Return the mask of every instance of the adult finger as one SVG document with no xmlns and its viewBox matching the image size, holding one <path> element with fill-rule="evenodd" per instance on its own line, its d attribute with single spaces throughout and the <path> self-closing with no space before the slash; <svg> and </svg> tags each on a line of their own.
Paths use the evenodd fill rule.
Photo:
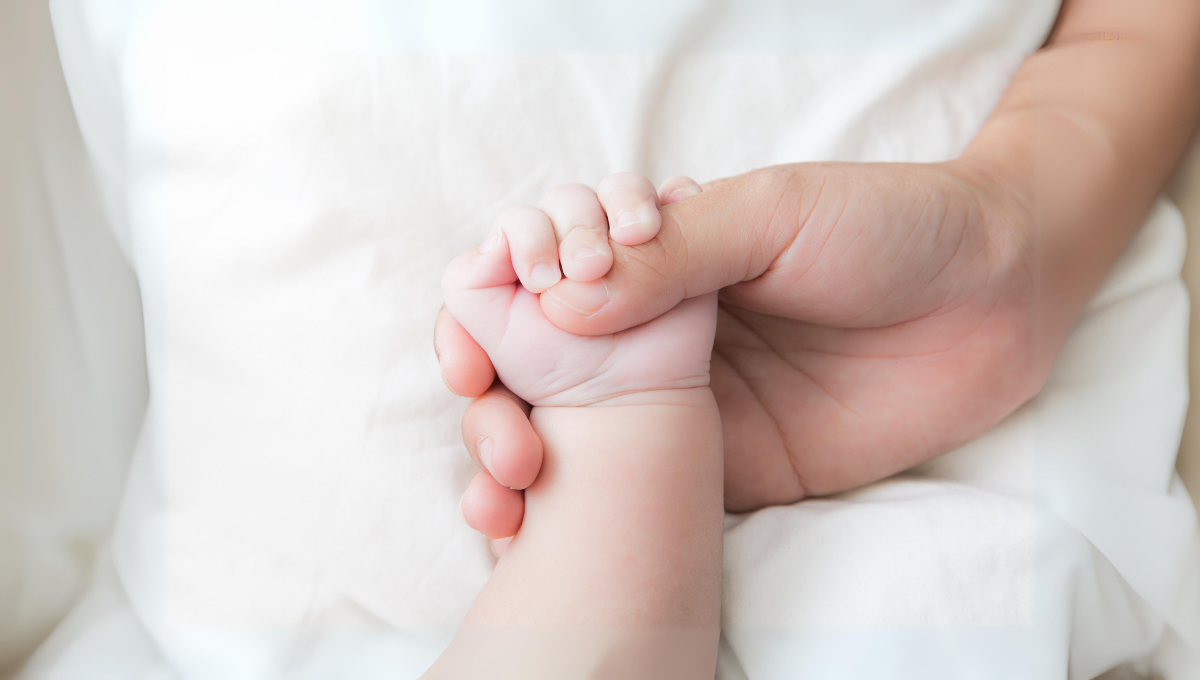
<svg viewBox="0 0 1200 680">
<path fill-rule="evenodd" d="M 539 206 L 550 220 L 558 240 L 559 256 L 563 273 L 568 278 L 578 281 L 594 281 L 607 273 L 612 263 L 612 251 L 609 245 L 609 228 L 607 216 L 595 192 L 583 184 L 565 184 L 554 188 L 543 199 Z"/>
<path fill-rule="evenodd" d="M 529 406 L 497 381 L 485 394 L 470 403 L 462 419 L 462 431 L 464 443 L 473 459 L 503 486 L 521 490 L 532 484 L 541 468 L 543 456 L 542 443 L 529 422 Z"/>
<path fill-rule="evenodd" d="M 461 396 L 474 398 L 484 393 L 495 379 L 495 370 L 487 354 L 443 306 L 439 311 L 435 323 L 434 347 L 444 382 L 451 391 Z"/>
<path fill-rule="evenodd" d="M 675 306 L 679 301 L 759 277 L 786 249 L 799 231 L 800 206 L 809 187 L 819 192 L 819 176 L 810 184 L 788 165 L 760 170 L 730 179 L 687 199 L 662 207 L 662 226 L 656 238 L 637 246 L 614 246 L 614 265 L 607 275 L 595 282 L 561 281 L 541 295 L 540 303 L 544 314 L 559 328 L 579 335 L 601 335 L 617 332 L 651 320 Z"/>
<path fill-rule="evenodd" d="M 491 539 L 499 539 L 512 536 L 518 531 L 523 520 L 524 508 L 524 492 L 509 489 L 501 485 L 485 472 L 481 471 L 475 476 L 465 492 L 460 502 L 461 512 L 468 525 Z"/>
<path fill-rule="evenodd" d="M 635 173 L 623 172 L 608 176 L 599 184 L 596 192 L 608 217 L 610 238 L 617 243 L 624 245 L 639 245 L 651 240 L 658 233 L 661 224 L 657 191 L 647 179 Z"/>
</svg>

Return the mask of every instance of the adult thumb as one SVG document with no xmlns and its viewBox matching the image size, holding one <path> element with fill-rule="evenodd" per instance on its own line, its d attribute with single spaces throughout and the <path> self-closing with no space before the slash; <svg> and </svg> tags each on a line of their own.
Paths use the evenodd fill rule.
<svg viewBox="0 0 1200 680">
<path fill-rule="evenodd" d="M 617 332 L 653 320 L 685 299 L 698 296 L 760 276 L 792 241 L 798 228 L 799 192 L 793 191 L 797 176 L 789 166 L 778 166 L 719 181 L 706 191 L 661 208 L 661 230 L 653 240 L 639 246 L 623 246 L 613 242 L 614 262 L 610 272 L 598 281 L 583 283 L 564 279 L 541 295 L 541 308 L 549 320 L 563 330 L 580 335 L 601 335 Z"/>
</svg>

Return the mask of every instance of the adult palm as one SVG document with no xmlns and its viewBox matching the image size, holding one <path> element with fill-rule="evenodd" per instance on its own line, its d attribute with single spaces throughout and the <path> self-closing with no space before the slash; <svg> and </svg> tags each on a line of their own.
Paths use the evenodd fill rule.
<svg viewBox="0 0 1200 680">
<path fill-rule="evenodd" d="M 647 321 L 686 298 L 722 289 L 711 373 L 725 434 L 726 508 L 739 511 L 840 491 L 880 479 L 947 451 L 985 431 L 1037 391 L 1047 368 L 1036 357 L 1031 211 L 1016 193 L 978 167 L 956 161 L 942 164 L 800 164 L 768 168 L 714 183 L 702 193 L 664 208 L 659 237 L 639 247 L 614 247 L 614 266 L 604 280 L 610 302 L 592 315 L 580 314 L 567 289 L 542 296 L 543 311 L 562 329 L 583 334 L 608 333 Z"/>
</svg>

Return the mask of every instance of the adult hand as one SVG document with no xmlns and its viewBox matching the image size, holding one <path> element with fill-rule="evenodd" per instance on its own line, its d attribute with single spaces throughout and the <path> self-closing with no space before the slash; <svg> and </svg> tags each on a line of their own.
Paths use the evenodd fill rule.
<svg viewBox="0 0 1200 680">
<path fill-rule="evenodd" d="M 662 234 L 642 246 L 614 248 L 615 262 L 601 284 L 563 281 L 542 296 L 543 311 L 560 327 L 578 333 L 606 333 L 651 319 L 685 298 L 723 288 L 711 379 L 725 431 L 727 509 L 744 510 L 853 487 L 935 456 L 981 433 L 1039 389 L 1075 318 L 1162 188 L 1200 115 L 1200 5 L 1184 0 L 1066 0 L 1048 44 L 1022 64 L 999 105 L 961 159 L 936 165 L 800 164 L 750 172 L 662 210 Z M 449 384 L 486 383 L 491 372 L 457 358 L 473 353 L 469 339 L 443 332 L 440 341 Z M 519 527 L 519 505 L 487 507 Z M 529 446 L 509 454 L 536 469 Z"/>
<path fill-rule="evenodd" d="M 615 263 L 601 285 L 563 281 L 542 296 L 543 311 L 562 328 L 579 333 L 606 333 L 653 318 L 684 298 L 723 288 L 712 375 L 725 433 L 727 509 L 744 510 L 856 486 L 939 454 L 985 430 L 1038 390 L 1079 312 L 1167 180 L 1200 115 L 1200 5 L 1184 0 L 1066 0 L 1048 44 L 1022 64 L 999 105 L 960 160 L 930 165 L 802 164 L 750 172 L 662 210 L 662 234 L 642 246 L 615 248 Z M 486 382 L 491 373 L 453 358 L 471 354 L 469 338 L 442 334 L 448 382 Z M 511 526 L 519 526 L 519 505 L 504 510 Z M 531 452 L 516 447 L 512 458 L 532 462 Z"/>
<path fill-rule="evenodd" d="M 940 164 L 801 164 L 764 169 L 719 182 L 702 193 L 662 208 L 661 232 L 642 246 L 615 246 L 613 267 L 599 282 L 562 281 L 541 296 L 543 310 L 560 328 L 580 334 L 602 334 L 644 323 L 689 297 L 722 289 L 711 381 L 722 416 L 726 462 L 726 506 L 735 512 L 838 491 L 879 479 L 943 452 L 983 432 L 1035 392 L 1044 376 L 1044 366 L 1035 363 L 1028 208 L 1016 190 L 966 160 Z M 462 395 L 481 391 L 492 376 L 486 359 L 448 316 L 441 316 L 438 339 L 447 382 Z M 504 534 L 520 525 L 513 501 L 503 508 L 483 502 L 492 483 L 481 477 L 468 495 L 467 520 L 487 534 L 499 516 Z M 467 443 L 503 418 L 487 395 L 473 404 L 463 422 Z M 506 451 L 528 471 L 536 467 L 527 435 Z"/>
</svg>

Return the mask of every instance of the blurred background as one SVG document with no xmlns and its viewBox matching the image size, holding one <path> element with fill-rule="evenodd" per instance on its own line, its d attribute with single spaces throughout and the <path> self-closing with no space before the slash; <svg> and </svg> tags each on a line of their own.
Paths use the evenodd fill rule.
<svg viewBox="0 0 1200 680">
<path fill-rule="evenodd" d="M 115 207 L 106 205 L 89 169 L 87 158 L 62 75 L 45 2 L 0 0 L 0 676 L 15 669 L 65 613 L 88 580 L 95 555 L 111 526 L 125 476 L 113 472 L 126 469 L 141 425 L 142 412 L 127 407 L 146 400 L 145 362 L 137 282 L 106 222 Z M 1191 387 L 1200 391 L 1200 144 L 1195 143 L 1170 183 L 1169 194 L 1183 212 L 1190 234 L 1184 275 L 1192 295 Z M 1194 499 L 1200 495 L 1200 399 L 1192 400 L 1177 466 Z"/>
</svg>

